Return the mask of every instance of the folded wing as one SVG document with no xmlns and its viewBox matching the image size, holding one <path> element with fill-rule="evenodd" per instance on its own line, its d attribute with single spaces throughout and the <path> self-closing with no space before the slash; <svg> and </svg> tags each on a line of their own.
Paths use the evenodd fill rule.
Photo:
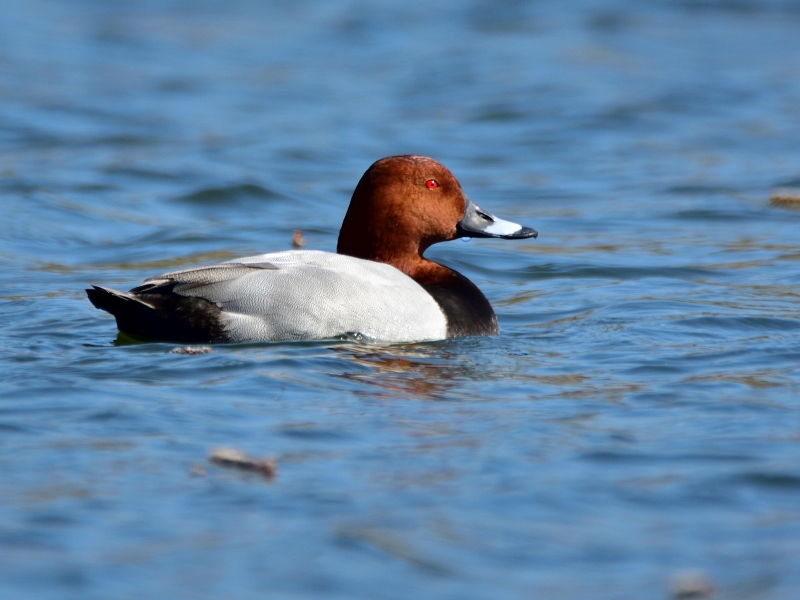
<svg viewBox="0 0 800 600">
<path fill-rule="evenodd" d="M 150 338 L 180 341 L 212 341 L 245 342 L 323 339 L 355 334 L 378 340 L 397 342 L 446 338 L 446 320 L 436 301 L 415 282 L 391 266 L 346 256 L 315 251 L 288 251 L 238 259 L 222 264 L 168 273 L 151 278 L 127 293 L 99 288 L 87 291 L 94 305 L 114 314 L 121 331 Z"/>
</svg>

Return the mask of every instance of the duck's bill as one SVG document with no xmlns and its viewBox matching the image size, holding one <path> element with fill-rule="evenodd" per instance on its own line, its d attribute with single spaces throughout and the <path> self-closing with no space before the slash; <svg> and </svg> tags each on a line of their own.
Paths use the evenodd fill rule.
<svg viewBox="0 0 800 600">
<path fill-rule="evenodd" d="M 474 237 L 514 239 L 534 238 L 538 237 L 538 232 L 531 228 L 498 218 L 483 210 L 466 197 L 466 204 L 464 216 L 457 226 L 457 232 L 456 237 L 462 238 L 469 237 Z"/>
</svg>

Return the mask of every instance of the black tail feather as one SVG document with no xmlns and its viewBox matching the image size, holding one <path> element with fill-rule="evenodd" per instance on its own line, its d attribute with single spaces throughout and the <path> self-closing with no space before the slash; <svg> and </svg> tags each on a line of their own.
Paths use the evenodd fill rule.
<svg viewBox="0 0 800 600">
<path fill-rule="evenodd" d="M 181 296 L 171 292 L 152 294 L 139 294 L 122 292 L 93 285 L 86 293 L 91 303 L 97 308 L 108 312 L 114 316 L 120 331 L 137 336 L 157 340 L 187 343 L 201 343 L 226 341 L 220 318 L 221 310 L 215 305 L 201 298 Z"/>
</svg>

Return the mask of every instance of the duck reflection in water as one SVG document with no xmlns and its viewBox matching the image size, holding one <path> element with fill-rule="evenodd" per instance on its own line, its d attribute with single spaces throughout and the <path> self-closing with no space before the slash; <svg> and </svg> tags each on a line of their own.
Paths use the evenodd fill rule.
<svg viewBox="0 0 800 600">
<path fill-rule="evenodd" d="M 447 351 L 448 342 L 409 346 L 393 345 L 389 347 L 374 347 L 363 345 L 336 346 L 334 352 L 361 367 L 365 367 L 368 371 L 336 373 L 334 377 L 370 386 L 370 395 L 375 395 L 377 387 L 385 392 L 377 394 L 395 399 L 398 395 L 406 395 L 416 399 L 438 401 L 449 399 L 451 392 L 456 392 L 459 398 L 464 398 L 464 391 L 460 387 L 460 383 L 465 379 L 473 380 L 486 378 L 487 374 L 477 364 L 461 362 L 456 355 Z"/>
</svg>

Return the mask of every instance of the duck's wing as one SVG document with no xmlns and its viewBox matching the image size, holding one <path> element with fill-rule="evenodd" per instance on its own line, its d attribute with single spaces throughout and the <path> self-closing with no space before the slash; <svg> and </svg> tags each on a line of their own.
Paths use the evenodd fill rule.
<svg viewBox="0 0 800 600">
<path fill-rule="evenodd" d="M 277 270 L 278 267 L 267 262 L 255 262 L 247 264 L 232 262 L 215 265 L 194 268 L 163 274 L 146 279 L 143 284 L 130 290 L 130 293 L 137 294 L 172 292 L 185 296 L 194 295 L 189 292 L 203 287 L 222 284 L 250 274 L 256 269 Z"/>
<path fill-rule="evenodd" d="M 236 342 L 325 339 L 351 334 L 387 341 L 413 341 L 446 338 L 446 320 L 436 301 L 415 282 L 391 266 L 346 256 L 315 251 L 288 251 L 238 259 L 222 264 L 173 272 L 150 278 L 126 294 L 111 290 L 89 291 L 92 303 L 114 315 L 121 330 L 146 337 L 179 341 L 225 341 Z M 153 335 L 163 330 L 169 337 Z"/>
<path fill-rule="evenodd" d="M 248 265 L 225 264 L 189 269 L 161 275 L 147 279 L 143 284 L 125 292 L 98 286 L 86 290 L 88 298 L 96 308 L 107 311 L 115 317 L 120 330 L 130 335 L 157 340 L 196 343 L 228 341 L 221 308 L 201 294 L 193 293 L 194 290 L 215 285 L 220 285 L 258 270 L 275 268 L 268 264 L 253 263 Z"/>
</svg>

